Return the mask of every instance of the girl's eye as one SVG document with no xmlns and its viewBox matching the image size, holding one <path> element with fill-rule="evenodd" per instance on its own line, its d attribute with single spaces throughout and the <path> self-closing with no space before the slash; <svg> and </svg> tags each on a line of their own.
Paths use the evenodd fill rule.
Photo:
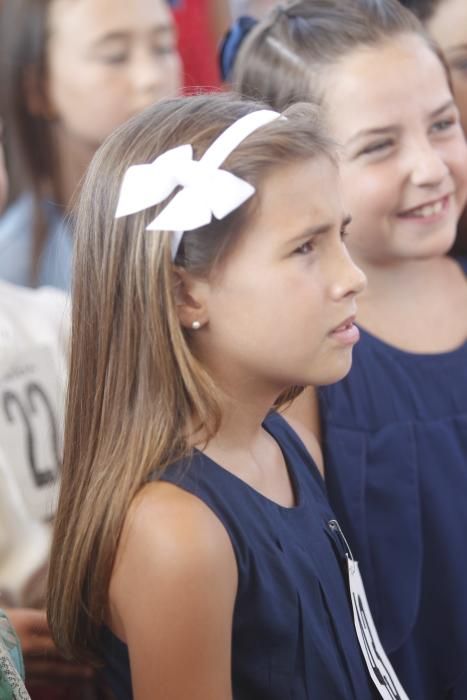
<svg viewBox="0 0 467 700">
<path fill-rule="evenodd" d="M 310 240 L 303 244 L 294 251 L 294 254 L 299 255 L 307 255 L 314 251 L 314 247 L 313 242 Z"/>
<path fill-rule="evenodd" d="M 118 52 L 110 54 L 106 54 L 99 56 L 99 60 L 103 63 L 108 65 L 124 63 L 128 58 L 127 52 Z"/>
<path fill-rule="evenodd" d="M 450 118 L 445 118 L 436 122 L 432 126 L 432 130 L 435 132 L 442 132 L 447 130 L 453 126 L 457 123 L 457 118 L 453 117 L 448 117 Z"/>
<path fill-rule="evenodd" d="M 362 149 L 358 155 L 368 155 L 383 152 L 389 148 L 393 145 L 393 141 L 388 139 L 383 141 L 382 141 L 371 144 Z"/>
<path fill-rule="evenodd" d="M 154 45 L 152 49 L 154 55 L 159 56 L 164 56 L 173 54 L 175 52 L 176 48 L 175 44 L 171 43 L 170 44 L 160 45 Z"/>
</svg>

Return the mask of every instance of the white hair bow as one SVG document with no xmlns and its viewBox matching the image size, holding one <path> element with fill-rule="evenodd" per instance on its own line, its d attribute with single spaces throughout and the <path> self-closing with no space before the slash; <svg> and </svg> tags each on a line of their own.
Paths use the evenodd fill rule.
<svg viewBox="0 0 467 700">
<path fill-rule="evenodd" d="M 183 233 L 209 224 L 213 218 L 222 219 L 249 199 L 256 190 L 248 182 L 219 167 L 241 141 L 258 128 L 279 117 L 279 113 L 269 110 L 258 110 L 239 119 L 224 131 L 211 145 L 199 161 L 193 160 L 193 149 L 191 145 L 182 145 L 165 152 L 149 164 L 133 165 L 126 171 L 122 183 L 115 218 L 138 212 L 162 202 L 178 187 L 183 188 L 145 229 L 153 231 L 171 231 L 175 234 L 172 247 L 172 253 L 174 258 Z"/>
</svg>

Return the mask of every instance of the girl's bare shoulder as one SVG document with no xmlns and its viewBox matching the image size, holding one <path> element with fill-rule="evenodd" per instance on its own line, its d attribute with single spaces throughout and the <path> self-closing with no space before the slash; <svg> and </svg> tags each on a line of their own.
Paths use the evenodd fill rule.
<svg viewBox="0 0 467 700">
<path fill-rule="evenodd" d="M 237 585 L 237 570 L 235 556 L 227 533 L 217 516 L 198 498 L 170 483 L 158 482 L 146 485 L 135 498 L 127 515 L 118 547 L 109 589 L 108 623 L 114 633 L 128 644 L 135 698 L 167 699 L 190 696 L 199 699 L 230 698 L 230 651 L 231 629 Z M 196 695 L 192 696 L 193 688 L 198 689 Z M 155 686 L 161 694 L 154 695 Z"/>
<path fill-rule="evenodd" d="M 235 561 L 231 543 L 225 528 L 211 509 L 200 499 L 172 483 L 159 481 L 146 484 L 134 499 L 125 520 L 117 551 L 117 555 L 112 578 L 113 586 L 124 591 L 127 576 L 132 579 L 132 590 L 139 572 L 153 577 L 155 584 L 160 579 L 166 581 L 171 577 L 174 584 L 179 577 L 202 575 L 204 569 L 225 564 L 232 574 L 235 570 Z"/>
</svg>

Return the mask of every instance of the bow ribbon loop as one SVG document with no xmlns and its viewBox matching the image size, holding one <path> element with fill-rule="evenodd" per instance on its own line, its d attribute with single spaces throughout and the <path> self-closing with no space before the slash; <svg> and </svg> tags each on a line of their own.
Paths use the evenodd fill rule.
<svg viewBox="0 0 467 700">
<path fill-rule="evenodd" d="M 164 153 L 149 164 L 134 165 L 128 168 L 123 179 L 115 217 L 118 218 L 132 214 L 151 207 L 165 200 L 180 183 L 180 173 L 184 172 L 188 164 L 193 163 L 193 150 L 191 145 L 182 145 Z"/>
<path fill-rule="evenodd" d="M 259 110 L 243 116 L 227 128 L 211 145 L 199 161 L 193 160 L 193 147 L 188 144 L 173 148 L 159 156 L 151 163 L 130 166 L 125 174 L 122 183 L 115 216 L 117 218 L 133 214 L 161 203 L 171 195 L 178 186 L 182 188 L 146 228 L 152 231 L 171 231 L 175 233 L 175 244 L 172 248 L 173 257 L 184 232 L 205 226 L 211 222 L 213 216 L 219 221 L 239 207 L 255 193 L 255 187 L 233 174 L 219 167 L 222 163 L 238 145 L 245 138 L 258 128 L 279 117 L 279 113 L 269 110 Z"/>
<path fill-rule="evenodd" d="M 159 231 L 188 231 L 210 224 L 213 214 L 216 219 L 222 219 L 251 197 L 255 190 L 253 186 L 229 172 L 220 169 L 208 171 L 199 172 L 199 178 L 190 185 L 183 188 L 148 226 L 146 230 Z"/>
</svg>

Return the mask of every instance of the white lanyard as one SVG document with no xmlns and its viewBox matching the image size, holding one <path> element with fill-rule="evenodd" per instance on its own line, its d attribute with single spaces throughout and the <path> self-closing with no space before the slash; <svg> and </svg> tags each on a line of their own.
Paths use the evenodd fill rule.
<svg viewBox="0 0 467 700">
<path fill-rule="evenodd" d="M 328 525 L 341 538 L 345 545 L 350 594 L 355 628 L 360 647 L 369 673 L 381 697 L 385 700 L 409 700 L 382 646 L 372 618 L 359 568 L 358 562 L 354 560 L 349 546 L 337 520 L 331 520 Z"/>
</svg>

